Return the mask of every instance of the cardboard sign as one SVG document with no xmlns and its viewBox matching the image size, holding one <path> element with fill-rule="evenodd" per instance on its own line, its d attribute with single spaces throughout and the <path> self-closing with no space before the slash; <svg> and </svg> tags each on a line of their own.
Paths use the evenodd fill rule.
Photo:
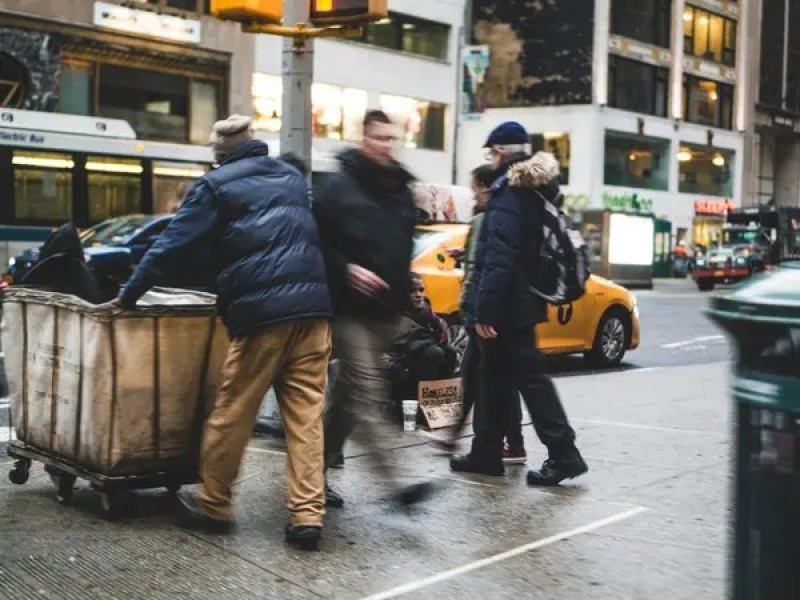
<svg viewBox="0 0 800 600">
<path fill-rule="evenodd" d="M 418 390 L 418 401 L 429 428 L 433 430 L 442 428 L 456 424 L 460 418 L 462 407 L 460 391 L 461 379 L 454 379 L 420 382 Z"/>
</svg>

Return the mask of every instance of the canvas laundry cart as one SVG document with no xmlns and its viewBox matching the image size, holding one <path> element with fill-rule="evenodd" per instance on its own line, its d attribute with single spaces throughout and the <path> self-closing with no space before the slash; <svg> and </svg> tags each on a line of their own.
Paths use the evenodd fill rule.
<svg viewBox="0 0 800 600">
<path fill-rule="evenodd" d="M 85 479 L 102 494 L 103 511 L 111 518 L 118 512 L 120 495 L 124 490 L 165 487 L 172 491 L 197 480 L 199 447 L 203 423 L 214 401 L 228 344 L 227 335 L 215 312 L 215 296 L 179 290 L 156 289 L 143 296 L 135 313 L 96 307 L 72 296 L 25 288 L 12 288 L 3 294 L 3 337 L 12 421 L 17 439 L 9 445 L 9 455 L 17 459 L 8 476 L 15 485 L 27 482 L 32 461 L 42 462 L 58 490 L 58 501 L 68 504 L 77 478 Z"/>
</svg>

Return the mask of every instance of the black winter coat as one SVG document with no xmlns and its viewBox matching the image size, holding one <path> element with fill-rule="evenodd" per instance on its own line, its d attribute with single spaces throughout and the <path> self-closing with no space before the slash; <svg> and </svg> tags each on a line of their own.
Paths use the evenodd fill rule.
<svg viewBox="0 0 800 600">
<path fill-rule="evenodd" d="M 156 283 L 169 283 L 170 274 L 199 267 L 195 262 L 200 257 L 214 257 L 218 294 L 218 307 L 232 338 L 242 337 L 277 323 L 308 318 L 330 318 L 331 307 L 316 225 L 310 210 L 306 181 L 295 168 L 269 157 L 266 145 L 258 141 L 251 141 L 237 148 L 221 166 L 203 177 L 193 186 L 175 217 L 142 260 L 120 297 L 124 306 L 133 307 L 137 299 Z"/>
<path fill-rule="evenodd" d="M 320 231 L 327 266 L 334 311 L 338 315 L 372 318 L 383 318 L 400 315 L 408 306 L 410 294 L 409 278 L 416 213 L 409 185 L 414 178 L 399 165 L 382 166 L 369 159 L 360 150 L 350 149 L 338 156 L 342 170 L 332 177 L 327 187 L 314 201 L 314 211 Z M 347 264 L 355 264 L 374 272 L 389 285 L 389 289 L 372 296 L 361 295 L 348 285 Z"/>
<path fill-rule="evenodd" d="M 547 320 L 547 304 L 532 292 L 531 283 L 538 267 L 539 249 L 543 235 L 541 217 L 544 199 L 537 192 L 558 185 L 551 179 L 558 174 L 542 170 L 537 158 L 524 157 L 511 161 L 498 171 L 498 177 L 491 189 L 491 195 L 479 236 L 473 282 L 466 301 L 468 322 L 493 326 L 497 329 L 507 329 L 513 327 L 529 327 Z"/>
</svg>

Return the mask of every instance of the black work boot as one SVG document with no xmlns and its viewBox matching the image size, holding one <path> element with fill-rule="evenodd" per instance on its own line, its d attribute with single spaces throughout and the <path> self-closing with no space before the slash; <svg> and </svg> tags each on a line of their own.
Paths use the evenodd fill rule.
<svg viewBox="0 0 800 600">
<path fill-rule="evenodd" d="M 300 549 L 305 550 L 314 551 L 318 550 L 319 544 L 321 540 L 321 534 L 322 528 L 317 526 L 293 526 L 291 523 L 286 526 L 285 533 L 285 538 L 288 543 Z"/>
<path fill-rule="evenodd" d="M 325 507 L 340 508 L 344 507 L 345 502 L 343 498 L 340 494 L 335 491 L 326 483 L 325 490 Z"/>
<path fill-rule="evenodd" d="M 198 505 L 196 494 L 187 490 L 182 490 L 177 493 L 178 506 L 184 520 L 184 524 L 189 528 L 215 534 L 231 534 L 235 529 L 235 522 L 226 520 L 215 519 L 202 513 Z"/>
<path fill-rule="evenodd" d="M 584 460 L 577 449 L 573 449 L 568 453 L 558 455 L 554 458 L 549 458 L 545 460 L 540 470 L 532 470 L 527 473 L 527 482 L 529 486 L 556 486 L 564 480 L 575 478 L 588 472 L 588 467 Z"/>
<path fill-rule="evenodd" d="M 450 467 L 452 471 L 457 472 L 472 473 L 493 476 L 504 476 L 504 468 L 501 457 L 498 456 L 497 461 L 490 462 L 482 459 L 478 459 L 472 454 L 454 456 L 450 461 Z"/>
</svg>

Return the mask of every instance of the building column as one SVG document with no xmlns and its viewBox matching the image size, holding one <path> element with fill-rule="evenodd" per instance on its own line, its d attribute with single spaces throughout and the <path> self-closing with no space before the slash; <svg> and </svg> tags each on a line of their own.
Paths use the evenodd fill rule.
<svg viewBox="0 0 800 600">
<path fill-rule="evenodd" d="M 608 105 L 608 65 L 609 43 L 611 24 L 611 0 L 596 0 L 595 7 L 593 58 L 593 104 L 603 106 Z"/>
<path fill-rule="evenodd" d="M 669 98 L 669 117 L 678 120 L 683 120 L 683 69 L 684 47 L 684 24 L 683 17 L 685 9 L 685 0 L 675 0 L 673 4 L 671 49 L 672 57 Z"/>
<path fill-rule="evenodd" d="M 737 77 L 735 96 L 735 107 L 734 128 L 744 134 L 742 156 L 737 159 L 741 161 L 742 182 L 740 199 L 743 207 L 756 206 L 758 202 L 760 167 L 759 133 L 756 129 L 756 104 L 758 100 L 758 84 L 760 76 L 760 64 L 762 0 L 740 0 L 740 9 L 738 23 L 738 42 L 736 63 Z"/>
</svg>

